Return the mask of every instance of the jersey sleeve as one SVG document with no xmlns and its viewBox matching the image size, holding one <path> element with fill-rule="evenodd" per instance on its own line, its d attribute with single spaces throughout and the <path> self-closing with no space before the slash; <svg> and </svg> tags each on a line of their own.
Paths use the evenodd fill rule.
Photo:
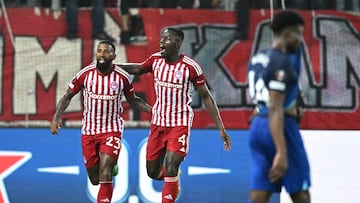
<svg viewBox="0 0 360 203">
<path fill-rule="evenodd" d="M 80 81 L 82 81 L 81 76 L 77 75 L 76 75 L 69 84 L 68 87 L 71 92 L 75 94 L 77 94 L 83 87 L 83 83 Z"/>
<path fill-rule="evenodd" d="M 279 63 L 276 63 L 274 66 L 270 67 L 268 78 L 268 89 L 270 90 L 274 90 L 282 92 L 285 92 L 287 88 L 288 82 L 289 84 L 289 79 L 291 74 L 289 72 L 289 66 L 292 66 L 286 61 L 284 60 Z"/>
<path fill-rule="evenodd" d="M 146 59 L 146 60 L 142 62 L 142 68 L 145 69 L 150 70 L 151 73 L 152 71 L 152 66 L 154 62 L 154 60 L 156 56 L 156 54 L 154 54 L 152 55 Z"/>
<path fill-rule="evenodd" d="M 190 82 L 191 80 L 195 87 L 204 85 L 205 83 L 205 77 L 203 73 L 203 71 L 201 67 L 198 63 L 194 62 L 196 63 L 192 63 L 190 71 Z"/>
</svg>

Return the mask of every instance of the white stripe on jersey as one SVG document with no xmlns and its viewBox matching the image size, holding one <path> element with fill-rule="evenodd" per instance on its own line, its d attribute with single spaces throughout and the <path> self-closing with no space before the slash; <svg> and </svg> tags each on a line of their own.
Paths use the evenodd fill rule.
<svg viewBox="0 0 360 203">
<path fill-rule="evenodd" d="M 94 68 L 96 68 L 96 63 L 94 63 L 96 62 L 92 63 L 85 67 L 80 70 L 76 75 L 77 78 L 79 78 L 83 73 L 88 71 Z"/>
<path fill-rule="evenodd" d="M 125 86 L 124 80 L 127 80 L 125 84 L 131 84 L 132 80 L 132 76 L 127 73 L 119 67 L 115 67 L 111 73 L 104 75 L 98 73 L 96 66 L 92 64 L 79 71 L 76 77 L 79 82 L 70 84 L 83 86 L 83 105 L 84 107 L 82 123 L 82 133 L 85 135 L 93 135 L 101 133 L 117 132 L 121 132 L 123 128 L 123 121 L 120 114 L 123 110 L 121 100 Z"/>
<path fill-rule="evenodd" d="M 184 62 L 188 63 L 193 66 L 195 70 L 197 73 L 197 75 L 201 75 L 203 72 L 201 68 L 197 62 L 190 58 L 186 56 L 184 56 Z"/>
<path fill-rule="evenodd" d="M 190 79 L 190 70 L 193 69 L 199 77 L 202 73 L 201 67 L 194 61 L 187 59 L 186 61 L 184 56 L 183 59 L 174 64 L 167 64 L 164 58 L 155 58 L 152 65 L 154 77 L 154 85 L 156 96 L 156 100 L 152 110 L 152 124 L 160 126 L 170 127 L 173 126 L 192 126 L 193 111 L 190 105 L 192 101 L 192 91 L 194 90 L 194 86 Z"/>
</svg>

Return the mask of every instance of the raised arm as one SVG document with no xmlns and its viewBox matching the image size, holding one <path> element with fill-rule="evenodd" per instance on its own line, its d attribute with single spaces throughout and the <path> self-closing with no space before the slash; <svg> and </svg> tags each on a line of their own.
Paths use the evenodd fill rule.
<svg viewBox="0 0 360 203">
<path fill-rule="evenodd" d="M 61 124 L 60 120 L 61 116 L 69 105 L 71 101 L 71 100 L 75 94 L 73 93 L 68 89 L 64 95 L 60 100 L 57 105 L 56 110 L 51 123 L 50 128 L 50 132 L 53 134 L 58 134 L 58 130 L 61 126 Z"/>
<path fill-rule="evenodd" d="M 145 112 L 150 113 L 151 113 L 151 111 L 152 107 L 141 98 L 135 95 L 133 96 L 131 96 L 126 98 L 128 102 L 129 102 L 131 106 Z"/>
<path fill-rule="evenodd" d="M 129 73 L 135 75 L 140 75 L 146 73 L 150 71 L 149 69 L 144 69 L 142 66 L 142 64 L 134 63 L 129 63 L 125 64 L 118 64 L 118 66 L 119 66 Z"/>
<path fill-rule="evenodd" d="M 220 135 L 224 142 L 224 149 L 227 151 L 231 149 L 231 140 L 226 131 L 221 118 L 217 105 L 210 92 L 206 84 L 203 85 L 199 86 L 198 85 L 197 90 L 199 94 L 202 99 L 206 109 L 218 128 L 220 132 Z"/>
<path fill-rule="evenodd" d="M 275 144 L 276 152 L 269 174 L 269 178 L 272 182 L 276 182 L 284 176 L 288 167 L 287 156 L 287 151 L 284 133 L 284 112 L 283 105 L 285 98 L 285 94 L 281 92 L 273 90 L 270 90 L 269 93 L 270 97 L 269 114 L 269 120 L 270 130 L 274 144 Z"/>
</svg>

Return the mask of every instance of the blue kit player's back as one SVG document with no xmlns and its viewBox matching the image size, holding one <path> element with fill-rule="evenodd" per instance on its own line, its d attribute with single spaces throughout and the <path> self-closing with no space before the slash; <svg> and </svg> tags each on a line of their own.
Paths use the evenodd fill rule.
<svg viewBox="0 0 360 203">
<path fill-rule="evenodd" d="M 309 164 L 297 122 L 294 116 L 287 115 L 288 110 L 295 108 L 297 97 L 299 93 L 298 82 L 298 75 L 299 71 L 290 60 L 288 55 L 275 48 L 270 48 L 260 51 L 249 60 L 248 71 L 249 91 L 256 108 L 257 114 L 252 121 L 250 129 L 250 145 L 252 157 L 251 190 L 263 190 L 273 192 L 279 192 L 283 185 L 290 194 L 306 190 L 310 187 L 310 175 Z M 284 94 L 284 100 L 283 107 L 285 116 L 284 119 L 284 135 L 286 143 L 288 163 L 288 169 L 280 181 L 272 182 L 269 178 L 269 172 L 273 164 L 274 158 L 276 154 L 276 148 L 271 133 L 269 122 L 270 91 L 276 91 Z"/>
</svg>

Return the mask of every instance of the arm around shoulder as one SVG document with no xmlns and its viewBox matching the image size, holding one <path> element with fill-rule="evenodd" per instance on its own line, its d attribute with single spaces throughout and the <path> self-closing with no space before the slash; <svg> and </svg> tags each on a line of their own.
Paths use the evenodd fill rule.
<svg viewBox="0 0 360 203">
<path fill-rule="evenodd" d="M 143 74 L 147 72 L 149 72 L 149 70 L 144 68 L 143 68 L 142 64 L 134 63 L 128 63 L 124 64 L 116 64 L 126 71 L 131 74 L 135 75 L 139 75 Z"/>
<path fill-rule="evenodd" d="M 151 113 L 152 108 L 151 105 L 150 105 L 141 98 L 134 94 L 135 95 L 126 98 L 129 104 L 133 107 L 145 112 L 150 113 Z"/>
</svg>

